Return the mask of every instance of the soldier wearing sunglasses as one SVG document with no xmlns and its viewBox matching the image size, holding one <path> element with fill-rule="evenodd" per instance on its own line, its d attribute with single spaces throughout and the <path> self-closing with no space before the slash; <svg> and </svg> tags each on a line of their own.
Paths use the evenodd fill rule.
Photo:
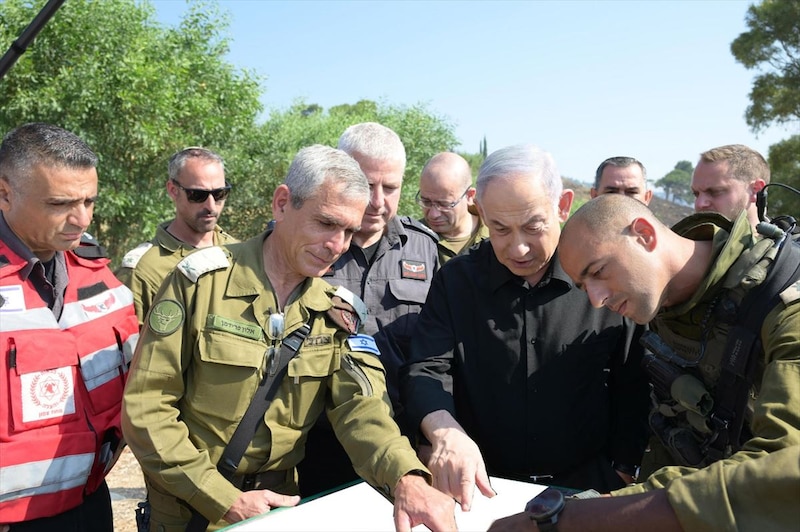
<svg viewBox="0 0 800 532">
<path fill-rule="evenodd" d="M 166 188 L 168 195 L 175 205 L 175 218 L 160 224 L 153 239 L 138 246 L 126 254 L 116 276 L 134 292 L 137 316 L 141 325 L 163 280 L 181 259 L 196 249 L 237 242 L 235 238 L 223 231 L 217 223 L 224 207 L 226 199 L 232 188 L 225 178 L 224 161 L 218 154 L 201 147 L 188 147 L 174 154 L 169 161 Z"/>
</svg>

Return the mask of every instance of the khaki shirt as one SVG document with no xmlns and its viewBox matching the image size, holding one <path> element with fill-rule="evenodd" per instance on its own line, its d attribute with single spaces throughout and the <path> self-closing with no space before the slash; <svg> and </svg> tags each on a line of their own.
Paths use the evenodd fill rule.
<svg viewBox="0 0 800 532">
<path fill-rule="evenodd" d="M 141 465 L 150 489 L 156 492 L 150 499 L 156 521 L 183 527 L 190 516 L 175 498 L 186 502 L 215 524 L 242 493 L 219 474 L 215 466 L 253 396 L 268 363 L 266 354 L 275 343 L 266 337 L 268 318 L 277 308 L 277 301 L 263 267 L 262 246 L 266 233 L 244 243 L 229 246 L 205 248 L 184 259 L 167 278 L 159 298 L 146 321 L 132 365 L 123 403 L 123 430 L 128 443 Z M 333 287 L 320 279 L 307 279 L 295 292 L 285 308 L 285 337 L 308 321 L 312 331 L 288 366 L 288 372 L 241 462 L 236 474 L 293 469 L 303 457 L 305 436 L 322 411 L 326 410 L 335 432 L 351 458 L 356 472 L 371 484 L 390 494 L 401 476 L 413 470 L 426 471 L 392 419 L 380 357 L 363 349 L 331 317 Z"/>
<path fill-rule="evenodd" d="M 764 319 L 760 334 L 764 355 L 760 363 L 761 379 L 756 381 L 757 395 L 752 405 L 752 418 L 749 424 L 753 437 L 745 443 L 740 451 L 711 466 L 724 467 L 751 459 L 765 457 L 768 453 L 791 446 L 800 444 L 800 337 L 800 297 L 785 297 Z M 754 243 L 747 217 L 740 217 L 735 223 L 730 233 L 718 227 L 708 227 L 707 239 L 712 239 L 716 257 L 700 287 L 690 300 L 678 306 L 662 310 L 656 318 L 658 325 L 682 329 L 685 333 L 693 327 L 700 331 L 697 316 L 703 316 L 710 295 L 719 290 L 720 282 L 739 256 Z M 665 487 L 674 479 L 689 475 L 712 475 L 717 469 L 708 468 L 701 470 L 680 466 L 666 466 L 656 471 L 643 482 L 614 492 L 613 495 L 626 495 Z M 709 519 L 725 519 L 724 515 L 708 515 Z"/>
<path fill-rule="evenodd" d="M 701 471 L 676 479 L 666 488 L 669 501 L 684 529 L 696 531 L 757 531 L 762 532 L 796 530 L 800 521 L 800 445 L 794 445 L 754 460 L 748 460 L 741 462 L 719 461 Z"/>
<path fill-rule="evenodd" d="M 141 244 L 126 254 L 123 259 L 120 267 L 115 273 L 118 279 L 134 293 L 134 304 L 140 326 L 144 323 L 144 319 L 154 302 L 155 297 L 164 279 L 181 259 L 198 249 L 176 238 L 167 231 L 167 227 L 173 222 L 169 220 L 158 225 L 155 236 L 151 241 Z M 217 226 L 214 230 L 214 245 L 225 245 L 239 241 Z"/>
<path fill-rule="evenodd" d="M 484 240 L 489 238 L 489 233 L 488 228 L 478 216 L 478 225 L 467 240 L 459 239 L 455 242 L 451 241 L 440 235 L 437 244 L 437 248 L 440 267 L 453 257 L 466 253 L 474 246 Z M 418 220 L 424 225 L 428 226 L 424 218 Z"/>
</svg>

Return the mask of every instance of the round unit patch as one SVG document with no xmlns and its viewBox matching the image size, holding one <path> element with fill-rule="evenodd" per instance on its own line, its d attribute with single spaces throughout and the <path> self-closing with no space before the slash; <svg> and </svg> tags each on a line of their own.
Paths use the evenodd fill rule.
<svg viewBox="0 0 800 532">
<path fill-rule="evenodd" d="M 151 330 L 158 334 L 166 336 L 173 333 L 182 325 L 184 318 L 184 310 L 181 304 L 174 300 L 168 299 L 159 301 L 151 310 L 148 316 L 148 324 Z"/>
</svg>

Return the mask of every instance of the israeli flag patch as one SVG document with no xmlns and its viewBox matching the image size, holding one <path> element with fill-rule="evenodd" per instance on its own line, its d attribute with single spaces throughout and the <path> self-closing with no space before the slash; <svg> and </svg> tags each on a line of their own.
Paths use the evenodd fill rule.
<svg viewBox="0 0 800 532">
<path fill-rule="evenodd" d="M 359 334 L 357 335 L 352 335 L 347 338 L 347 344 L 352 351 L 367 352 L 380 357 L 380 352 L 373 337 L 365 334 Z"/>
</svg>

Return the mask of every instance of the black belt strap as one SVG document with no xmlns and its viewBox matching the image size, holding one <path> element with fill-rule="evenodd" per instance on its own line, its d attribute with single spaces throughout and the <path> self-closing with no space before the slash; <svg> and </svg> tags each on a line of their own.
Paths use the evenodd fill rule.
<svg viewBox="0 0 800 532">
<path fill-rule="evenodd" d="M 218 471 L 229 481 L 233 478 L 243 455 L 264 416 L 286 373 L 289 361 L 294 357 L 310 332 L 310 325 L 306 323 L 283 340 L 281 348 L 274 352 L 272 359 L 268 361 L 268 369 L 255 393 L 252 401 L 237 427 L 225 449 L 217 465 Z M 209 521 L 193 508 L 191 519 L 186 528 L 186 532 L 202 532 L 207 529 Z"/>
<path fill-rule="evenodd" d="M 779 301 L 780 293 L 800 277 L 800 247 L 788 238 L 782 244 L 765 281 L 750 291 L 741 303 L 739 314 L 739 318 L 730 331 L 725 347 L 726 357 L 723 362 L 714 400 L 715 407 L 711 417 L 713 429 L 718 435 L 710 442 L 707 452 L 712 462 L 726 457 L 728 448 L 733 452 L 739 451 L 741 445 L 740 438 L 744 421 L 744 413 L 749 399 L 749 390 L 752 385 L 758 360 L 758 354 L 761 350 L 760 331 L 765 317 Z"/>
</svg>

